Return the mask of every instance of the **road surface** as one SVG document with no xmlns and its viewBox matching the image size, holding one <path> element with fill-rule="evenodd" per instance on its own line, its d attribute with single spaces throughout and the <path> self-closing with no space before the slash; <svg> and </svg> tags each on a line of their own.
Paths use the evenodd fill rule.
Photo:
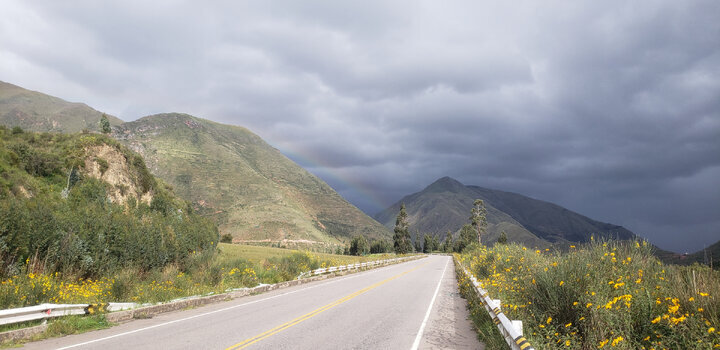
<svg viewBox="0 0 720 350">
<path fill-rule="evenodd" d="M 458 296 L 452 259 L 446 256 L 432 256 L 422 259 L 289 288 L 194 309 L 158 315 L 151 319 L 137 320 L 108 329 L 26 344 L 26 349 L 312 349 L 483 349 L 468 321 L 464 300 Z"/>
</svg>

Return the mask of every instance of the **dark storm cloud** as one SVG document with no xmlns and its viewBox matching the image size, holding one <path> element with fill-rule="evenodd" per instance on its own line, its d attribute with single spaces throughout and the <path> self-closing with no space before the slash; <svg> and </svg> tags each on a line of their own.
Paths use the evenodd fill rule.
<svg viewBox="0 0 720 350">
<path fill-rule="evenodd" d="M 720 239 L 720 24 L 720 3 L 712 0 L 682 1 L 496 3 L 408 1 L 404 2 L 223 2 L 206 5 L 134 2 L 111 4 L 93 2 L 45 3 L 8 2 L 0 15 L 0 79 L 89 105 L 128 120 L 152 113 L 178 111 L 249 128 L 332 185 L 351 202 L 372 213 L 443 176 L 450 175 L 465 183 L 518 192 L 560 204 L 595 219 L 621 224 L 668 250 L 695 250 Z"/>
</svg>

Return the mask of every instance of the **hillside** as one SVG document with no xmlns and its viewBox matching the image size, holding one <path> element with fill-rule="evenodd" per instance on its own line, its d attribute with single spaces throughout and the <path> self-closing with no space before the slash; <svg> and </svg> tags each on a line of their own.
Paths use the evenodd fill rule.
<svg viewBox="0 0 720 350">
<path fill-rule="evenodd" d="M 95 134 L 32 133 L 0 126 L 0 277 L 16 274 L 21 268 L 49 273 L 59 271 L 71 275 L 96 276 L 125 267 L 134 267 L 144 270 L 182 262 L 192 251 L 213 250 L 218 241 L 218 231 L 211 222 L 193 213 L 187 202 L 175 196 L 169 188 L 150 174 L 141 157 L 108 137 Z"/>
<path fill-rule="evenodd" d="M 250 131 L 241 127 L 224 125 L 182 114 L 161 114 L 122 124 L 121 120 L 108 116 L 113 128 L 113 136 L 143 155 L 152 173 L 170 183 L 181 197 L 191 202 L 196 210 L 215 221 L 222 232 L 231 234 L 239 241 L 281 245 L 290 247 L 315 246 L 329 250 L 339 245 L 343 245 L 354 235 L 362 234 L 370 238 L 390 238 L 391 232 L 346 201 L 325 183 L 290 160 Z M 10 127 L 19 126 L 27 130 L 62 132 L 66 133 L 84 130 L 97 131 L 101 113 L 83 104 L 66 102 L 61 99 L 0 82 L 0 124 Z"/>
<path fill-rule="evenodd" d="M 222 233 L 231 233 L 236 241 L 275 242 L 288 246 L 305 245 L 331 247 L 346 242 L 350 236 L 361 234 L 371 238 L 390 238 L 390 232 L 344 199 L 325 183 L 290 160 L 247 129 L 240 127 L 220 124 L 188 115 L 172 113 L 150 116 L 120 125 L 112 135 L 142 155 L 153 173 L 169 182 L 180 196 L 192 201 L 197 211 L 215 220 Z"/>
<path fill-rule="evenodd" d="M 12 127 L 19 126 L 26 130 L 38 132 L 57 132 L 72 133 L 79 132 L 85 129 L 92 131 L 99 131 L 99 121 L 103 113 L 97 111 L 82 103 L 73 103 L 54 97 L 37 92 L 24 89 L 14 85 L 0 81 L 0 124 Z M 111 125 L 119 125 L 124 121 L 112 116 L 108 116 Z"/>
<path fill-rule="evenodd" d="M 655 253 L 664 263 L 669 263 L 683 265 L 690 265 L 696 263 L 710 265 L 716 269 L 720 268 L 720 241 L 696 252 L 689 254 L 680 254 L 673 252 L 657 249 L 656 248 Z"/>
<path fill-rule="evenodd" d="M 469 222 L 470 210 L 475 199 L 484 200 L 488 213 L 488 236 L 484 239 L 490 243 L 496 241 L 501 231 L 505 231 L 510 242 L 518 242 L 531 247 L 545 247 L 552 244 L 567 245 L 576 242 L 588 242 L 591 236 L 624 239 L 636 237 L 633 233 L 619 226 L 604 223 L 593 220 L 552 203 L 541 201 L 517 194 L 474 186 L 466 186 L 450 177 L 443 177 L 416 194 L 410 194 L 374 217 L 388 228 L 393 227 L 400 204 L 405 203 L 410 220 L 411 230 L 423 233 L 431 233 L 442 238 L 447 231 L 456 232 L 465 224 Z"/>
</svg>

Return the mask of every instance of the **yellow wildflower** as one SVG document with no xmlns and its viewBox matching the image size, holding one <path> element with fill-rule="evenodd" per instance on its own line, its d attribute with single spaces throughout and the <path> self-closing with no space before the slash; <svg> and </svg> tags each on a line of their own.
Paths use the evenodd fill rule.
<svg viewBox="0 0 720 350">
<path fill-rule="evenodd" d="M 625 339 L 621 336 L 620 336 L 616 338 L 612 341 L 611 346 L 615 346 L 619 343 Z"/>
</svg>

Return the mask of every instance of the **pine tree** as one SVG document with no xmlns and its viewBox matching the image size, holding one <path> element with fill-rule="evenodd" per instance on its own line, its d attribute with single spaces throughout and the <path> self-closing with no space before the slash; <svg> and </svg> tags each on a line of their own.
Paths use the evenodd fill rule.
<svg viewBox="0 0 720 350">
<path fill-rule="evenodd" d="M 446 234 L 442 244 L 440 248 L 443 252 L 448 253 L 452 252 L 453 246 L 453 239 L 452 234 L 449 230 Z"/>
<path fill-rule="evenodd" d="M 475 199 L 474 206 L 471 210 L 471 216 L 470 218 L 472 226 L 476 230 L 477 236 L 477 243 L 482 244 L 481 238 L 483 234 L 485 234 L 487 227 L 487 221 L 486 217 L 487 213 L 483 200 L 479 199 Z"/>
<path fill-rule="evenodd" d="M 432 251 L 436 249 L 433 245 L 432 236 L 426 233 L 423 237 L 423 253 L 432 253 Z"/>
<path fill-rule="evenodd" d="M 413 246 L 411 240 L 411 236 L 409 230 L 409 223 L 408 223 L 406 210 L 404 204 L 402 204 L 401 209 L 397 217 L 395 226 L 394 231 L 393 239 L 394 245 L 394 250 L 396 254 L 405 254 L 409 253 L 413 251 Z"/>
</svg>

